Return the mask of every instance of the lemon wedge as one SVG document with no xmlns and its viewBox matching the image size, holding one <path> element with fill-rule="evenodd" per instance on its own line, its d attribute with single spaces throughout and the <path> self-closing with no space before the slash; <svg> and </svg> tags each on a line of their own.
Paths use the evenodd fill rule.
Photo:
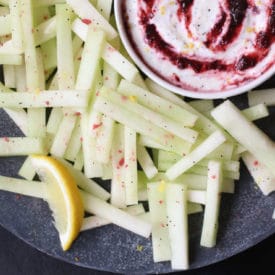
<svg viewBox="0 0 275 275">
<path fill-rule="evenodd" d="M 83 221 L 84 211 L 82 200 L 76 183 L 69 171 L 61 162 L 52 157 L 38 155 L 34 155 L 32 158 L 32 162 L 35 169 L 41 180 L 46 183 L 46 199 L 51 210 L 52 210 L 56 228 L 59 233 L 59 237 L 61 242 L 61 245 L 64 251 L 69 249 L 72 243 L 78 235 Z"/>
</svg>

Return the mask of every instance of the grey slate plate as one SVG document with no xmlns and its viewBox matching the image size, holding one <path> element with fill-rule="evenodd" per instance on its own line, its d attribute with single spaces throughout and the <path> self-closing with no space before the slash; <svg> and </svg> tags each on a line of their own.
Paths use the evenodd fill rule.
<svg viewBox="0 0 275 275">
<path fill-rule="evenodd" d="M 138 236 L 112 225 L 96 229 L 92 231 L 82 233 L 69 251 L 64 253 L 60 248 L 57 232 L 52 223 L 51 214 L 46 203 L 41 200 L 22 196 L 6 192 L 0 190 L 0 224 L 17 236 L 32 246 L 52 256 L 74 264 L 94 269 L 128 274 L 165 273 L 171 272 L 170 263 L 164 263 L 154 264 L 152 260 L 151 241 Z M 254 185 L 246 169 L 242 166 L 241 179 L 236 184 L 236 193 L 232 195 L 225 194 L 222 198 L 222 202 L 217 246 L 212 249 L 201 248 L 199 244 L 202 221 L 202 214 L 192 215 L 189 220 L 190 246 L 190 256 L 191 268 L 196 268 L 220 261 L 240 252 L 254 245 L 275 232 L 275 221 L 271 219 L 275 203 L 275 194 L 265 197 Z M 16 176 L 18 170 L 23 162 L 24 158 L 0 158 L 0 174 L 7 176 Z M 22 135 L 2 109 L 0 115 L 0 136 L 17 136 Z M 256 123 L 275 140 L 275 128 L 274 124 L 275 114 L 275 109 L 271 109 L 271 116 Z M 231 99 L 241 107 L 247 106 L 246 94 Z M 275 76 L 261 87 L 275 87 Z M 137 246 L 143 246 L 142 252 L 137 250 Z"/>
</svg>

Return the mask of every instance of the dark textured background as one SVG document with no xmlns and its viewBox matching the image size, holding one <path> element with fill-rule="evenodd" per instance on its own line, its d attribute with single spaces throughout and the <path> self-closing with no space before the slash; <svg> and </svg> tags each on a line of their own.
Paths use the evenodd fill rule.
<svg viewBox="0 0 275 275">
<path fill-rule="evenodd" d="M 95 275 L 112 274 L 110 273 L 102 272 L 81 268 L 55 259 L 44 254 L 29 246 L 4 229 L 0 227 L 0 275 L 67 275 L 71 274 L 76 275 L 88 275 L 95 274 Z M 203 268 L 186 272 L 183 274 L 190 275 L 248 275 L 256 274 L 271 275 L 275 274 L 275 261 L 274 257 L 275 245 L 275 234 L 258 245 L 240 254 L 222 262 Z"/>
</svg>

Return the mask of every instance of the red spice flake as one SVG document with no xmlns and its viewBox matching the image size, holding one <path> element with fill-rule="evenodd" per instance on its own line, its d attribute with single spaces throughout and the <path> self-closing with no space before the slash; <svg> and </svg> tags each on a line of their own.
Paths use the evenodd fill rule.
<svg viewBox="0 0 275 275">
<path fill-rule="evenodd" d="M 128 99 L 128 97 L 124 95 L 122 95 L 121 98 L 123 101 L 127 101 Z"/>
<path fill-rule="evenodd" d="M 163 200 L 159 200 L 159 204 L 163 204 Z"/>
<path fill-rule="evenodd" d="M 83 142 L 83 137 L 80 137 L 80 141 Z"/>
<path fill-rule="evenodd" d="M 161 223 L 160 226 L 164 228 L 165 228 L 165 224 L 163 223 Z"/>
<path fill-rule="evenodd" d="M 123 158 L 122 157 L 119 161 L 119 165 L 120 167 L 124 165 L 125 159 Z"/>
<path fill-rule="evenodd" d="M 107 75 L 105 78 L 105 81 L 108 81 L 109 79 L 109 77 Z"/>
<path fill-rule="evenodd" d="M 96 96 L 99 96 L 99 91 L 97 91 L 96 94 Z"/>
<path fill-rule="evenodd" d="M 22 196 L 18 194 L 17 193 L 15 197 L 17 201 L 18 200 L 21 199 Z"/>
<path fill-rule="evenodd" d="M 122 153 L 124 152 L 120 149 L 119 148 L 118 153 L 122 154 L 120 153 Z"/>
<path fill-rule="evenodd" d="M 126 163 L 125 168 L 128 168 L 128 164 L 127 165 Z"/>
<path fill-rule="evenodd" d="M 48 16 L 46 15 L 44 15 L 43 18 L 45 21 L 48 20 Z"/>
<path fill-rule="evenodd" d="M 75 112 L 74 115 L 76 116 L 80 116 L 81 114 L 81 112 Z"/>
<path fill-rule="evenodd" d="M 93 128 L 93 130 L 97 129 L 102 126 L 102 122 L 98 124 L 93 124 L 92 130 Z"/>
<path fill-rule="evenodd" d="M 77 60 L 80 61 L 81 61 L 82 57 L 78 57 Z"/>
<path fill-rule="evenodd" d="M 5 142 L 9 142 L 10 141 L 8 137 L 5 137 L 3 138 Z"/>
<path fill-rule="evenodd" d="M 51 102 L 47 101 L 44 103 L 48 106 L 51 104 L 49 103 Z"/>
<path fill-rule="evenodd" d="M 256 160 L 257 161 L 254 161 L 253 165 L 256 166 L 260 165 L 258 164 L 260 163 Z"/>
<path fill-rule="evenodd" d="M 216 175 L 212 175 L 211 177 L 212 179 L 216 179 Z"/>
<path fill-rule="evenodd" d="M 83 21 L 82 22 L 85 24 L 89 25 L 93 22 L 89 19 L 85 18 L 81 20 Z"/>
</svg>

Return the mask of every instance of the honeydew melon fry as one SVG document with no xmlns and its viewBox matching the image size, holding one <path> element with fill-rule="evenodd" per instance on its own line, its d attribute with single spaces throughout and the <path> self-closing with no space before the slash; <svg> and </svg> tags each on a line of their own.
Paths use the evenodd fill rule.
<svg viewBox="0 0 275 275">
<path fill-rule="evenodd" d="M 101 91 L 101 95 L 109 99 L 114 103 L 134 113 L 138 114 L 146 120 L 163 129 L 190 143 L 194 143 L 197 139 L 198 133 L 190 128 L 184 127 L 186 125 L 182 122 L 180 123 L 168 118 L 164 115 L 151 110 L 137 103 L 137 99 L 133 96 L 126 96 L 115 93 L 115 91 L 107 89 L 105 86 Z"/>
<path fill-rule="evenodd" d="M 45 154 L 47 153 L 45 144 L 45 140 L 41 138 L 25 137 L 3 137 L 1 138 L 0 139 L 0 155 L 1 157 L 6 156 L 21 156 L 33 154 Z"/>
<path fill-rule="evenodd" d="M 98 136 L 96 143 L 96 152 L 97 160 L 101 163 L 107 164 L 109 162 L 110 158 L 112 142 L 114 134 L 114 124 L 115 124 L 114 120 L 107 116 L 103 115 L 102 118 L 102 126 L 101 126 L 99 131 Z M 111 66 L 110 66 L 105 62 L 104 61 L 103 68 L 103 85 L 112 89 L 116 89 L 118 85 L 119 80 L 119 76 L 117 72 L 113 70 Z M 106 1 L 101 1 L 104 2 Z"/>
<path fill-rule="evenodd" d="M 51 6 L 57 4 L 63 4 L 67 1 L 63 0 L 38 0 L 40 1 L 35 1 L 34 6 L 35 4 L 35 7 Z"/>
<path fill-rule="evenodd" d="M 208 167 L 209 171 L 208 172 L 208 178 L 206 196 L 206 203 L 203 224 L 201 238 L 200 242 L 201 246 L 210 247 L 214 247 L 216 243 L 216 239 L 218 227 L 218 221 L 220 202 L 221 197 L 220 195 L 222 183 L 223 178 L 222 177 L 221 163 L 214 161 L 210 161 Z"/>
<path fill-rule="evenodd" d="M 117 32 L 111 25 L 96 9 L 88 0 L 66 0 L 67 3 L 82 20 L 90 20 L 89 24 L 93 26 L 93 28 L 98 29 L 104 30 L 106 33 L 107 39 L 110 40 L 114 39 L 118 34 Z"/>
<path fill-rule="evenodd" d="M 19 55 L 23 54 L 23 50 L 22 49 L 18 49 L 14 48 L 13 43 L 12 45 L 12 40 L 9 40 L 1 42 L 2 47 L 1 45 L 0 50 L 0 55 Z"/>
<path fill-rule="evenodd" d="M 211 114 L 217 122 L 221 125 L 243 146 L 250 152 L 264 165 L 275 175 L 275 151 L 274 142 L 270 140 L 268 136 L 255 125 L 246 119 L 246 117 L 239 111 L 237 107 L 233 105 L 230 101 L 226 101 L 213 110 Z M 240 128 L 243 131 L 239 131 Z"/>
<path fill-rule="evenodd" d="M 207 175 L 208 171 L 208 168 L 206 167 L 196 165 L 192 167 L 192 168 L 188 170 L 188 173 L 192 173 L 200 175 Z M 237 172 L 228 171 L 224 170 L 223 173 L 224 178 L 236 180 L 239 180 L 240 178 L 240 173 L 239 171 Z"/>
<path fill-rule="evenodd" d="M 3 5 L 8 5 L 9 4 L 9 0 L 0 0 L 0 4 Z"/>
<path fill-rule="evenodd" d="M 88 95 L 88 91 L 70 90 L 63 90 L 57 91 L 51 90 L 47 90 L 36 93 L 22 92 L 18 93 L 12 92 L 6 92 L 4 93 L 0 92 L 0 108 L 6 107 L 10 108 L 25 108 L 58 107 L 62 107 L 85 108 L 87 105 Z"/>
<path fill-rule="evenodd" d="M 11 88 L 16 88 L 15 70 L 15 66 L 11 65 L 3 65 L 4 82 L 6 87 Z"/>
<path fill-rule="evenodd" d="M 21 2 L 16 0 L 10 0 L 8 4 L 9 4 L 10 16 L 11 23 L 12 43 L 13 47 L 18 50 L 21 51 L 23 50 L 23 35 L 21 21 L 21 17 L 20 19 L 21 13 Z"/>
<path fill-rule="evenodd" d="M 25 63 L 24 63 L 21 65 L 15 66 L 15 72 L 16 90 L 18 92 L 22 92 L 27 90 L 26 79 L 26 74 Z"/>
<path fill-rule="evenodd" d="M 165 171 L 171 166 L 180 160 L 181 158 L 180 156 L 174 153 L 165 151 L 163 150 L 159 150 L 158 161 L 158 169 L 162 171 Z M 235 172 L 238 172 L 240 168 L 240 162 L 238 161 L 228 160 L 224 160 L 222 156 L 223 155 L 219 155 L 215 158 L 211 158 L 214 159 L 221 160 L 223 169 L 224 170 Z M 209 166 L 208 165 L 209 159 L 212 159 L 208 157 L 199 162 L 197 165 L 205 167 Z"/>
<path fill-rule="evenodd" d="M 168 132 L 150 123 L 142 118 L 138 115 L 127 110 L 122 108 L 119 106 L 113 103 L 108 99 L 101 96 L 98 96 L 95 101 L 94 106 L 95 109 L 100 112 L 123 124 L 139 133 L 150 136 L 151 138 L 155 140 L 166 148 L 171 151 L 180 153 L 185 154 L 189 152 L 191 145 L 182 140 L 177 138 L 178 137 L 173 136 Z"/>
<path fill-rule="evenodd" d="M 147 147 L 152 148 L 157 152 L 157 150 L 164 150 L 169 151 L 169 147 L 168 149 L 165 145 L 162 145 L 153 139 L 145 135 L 143 135 L 141 134 L 138 141 L 140 145 Z M 158 153 L 154 154 L 157 155 L 157 154 Z M 155 162 L 157 163 L 156 160 Z"/>
<path fill-rule="evenodd" d="M 131 82 L 136 82 L 139 78 L 139 73 L 136 67 L 123 56 L 118 50 L 108 43 L 107 42 L 102 52 L 102 57 L 106 63 L 107 63 L 112 67 L 124 78 Z M 88 26 L 78 19 L 75 19 L 75 20 L 72 25 L 72 30 L 84 41 L 86 41 Z"/>
<path fill-rule="evenodd" d="M 102 121 L 102 125 L 100 130 L 98 134 L 98 137 L 96 141 L 96 157 L 97 161 L 101 163 L 106 164 L 109 162 L 110 158 L 112 143 L 112 142 L 114 135 L 114 120 L 104 115 L 103 114 Z"/>
<path fill-rule="evenodd" d="M 91 89 L 95 83 L 95 79 L 97 75 L 97 71 L 99 64 L 101 53 L 104 46 L 105 40 L 105 36 L 104 32 L 100 31 L 94 32 L 91 26 L 89 30 L 86 43 L 85 44 L 83 53 L 76 82 L 76 89 Z"/>
<path fill-rule="evenodd" d="M 25 160 L 20 169 L 18 172 L 18 175 L 24 178 L 24 179 L 31 180 L 35 177 L 36 172 L 34 168 L 33 169 L 32 161 L 30 156 L 28 156 Z"/>
<path fill-rule="evenodd" d="M 195 100 L 188 103 L 199 112 L 204 113 L 205 113 L 212 110 L 213 108 L 214 110 L 214 101 L 212 100 Z"/>
<path fill-rule="evenodd" d="M 49 7 L 37 7 L 35 8 L 34 19 L 34 25 L 36 26 L 47 20 L 47 19 L 51 17 L 51 13 Z"/>
<path fill-rule="evenodd" d="M 50 151 L 51 154 L 57 157 L 63 157 L 65 153 L 71 138 L 72 133 L 75 125 L 77 117 L 74 115 L 65 115 L 54 137 Z"/>
<path fill-rule="evenodd" d="M 100 11 L 100 12 L 105 19 L 109 21 L 111 15 L 112 5 L 113 0 L 98 0 L 97 3 L 97 10 Z"/>
<path fill-rule="evenodd" d="M 17 193 L 28 196 L 44 199 L 46 199 L 46 184 L 43 182 L 41 182 L 26 180 L 15 178 L 10 177 L 0 176 L 0 190 Z"/>
<path fill-rule="evenodd" d="M 104 218 L 117 225 L 123 228 L 146 238 L 148 238 L 150 235 L 152 227 L 151 224 L 131 215 L 117 208 L 94 196 L 82 191 L 80 191 L 84 206 L 85 210 L 90 213 L 94 214 L 100 217 Z"/>
<path fill-rule="evenodd" d="M 126 186 L 125 177 L 125 143 L 124 126 L 118 123 L 115 127 L 114 137 L 111 154 L 112 175 L 111 186 L 111 204 L 121 208 L 126 208 L 126 197 L 125 184 Z"/>
<path fill-rule="evenodd" d="M 265 104 L 259 104 L 254 106 L 253 106 L 244 110 L 242 110 L 242 114 L 250 121 L 254 121 L 268 116 L 269 114 L 269 112 Z"/>
<path fill-rule="evenodd" d="M 103 218 L 101 218 L 97 216 L 93 216 L 85 218 L 84 218 L 82 226 L 81 231 L 89 230 L 95 228 L 110 224 L 111 223 L 107 220 Z M 145 213 L 145 210 L 142 204 L 138 204 L 138 205 L 129 206 L 129 207 L 122 209 L 124 211 L 129 214 L 134 216 L 138 216 L 141 214 Z"/>
<path fill-rule="evenodd" d="M 135 131 L 130 128 L 124 126 L 125 153 L 124 172 L 125 194 L 125 199 L 126 205 L 133 205 L 138 203 L 138 187 L 137 166 L 137 146 L 136 137 L 137 135 Z"/>
<path fill-rule="evenodd" d="M 264 104 L 268 106 L 274 106 L 275 104 L 274 88 L 271 89 L 260 90 L 256 90 L 248 93 L 248 100 L 249 106 L 253 106 L 259 104 Z"/>
<path fill-rule="evenodd" d="M 21 23 L 23 31 L 24 52 L 26 69 L 26 74 L 27 92 L 34 93 L 35 91 L 43 89 L 44 83 L 41 83 L 41 74 L 44 74 L 43 63 L 39 63 L 38 51 L 36 48 L 33 31 L 34 27 L 33 16 L 33 5 L 31 0 L 21 0 Z M 36 110 L 28 110 L 28 124 L 29 122 L 28 136 L 37 136 L 38 133 L 44 133 L 45 109 L 38 109 Z"/>
<path fill-rule="evenodd" d="M 131 83 L 125 80 L 122 80 L 119 85 L 117 90 L 121 95 L 136 97 L 137 102 L 147 107 L 176 121 L 181 123 L 185 126 L 193 127 L 197 119 L 197 116 L 182 108 L 158 96 L 157 96 L 150 92 L 137 86 L 137 85 Z"/>
<path fill-rule="evenodd" d="M 1 25 L 0 32 L 0 36 L 2 36 L 7 35 L 11 33 L 11 17 L 8 13 L 8 15 L 0 16 L 0 27 Z"/>
<path fill-rule="evenodd" d="M 96 161 L 96 157 L 95 157 L 93 149 L 95 148 L 96 143 L 95 138 L 91 137 L 90 138 L 89 129 L 90 128 L 88 123 L 89 119 L 89 114 L 88 112 L 84 112 L 81 116 L 81 127 L 82 147 L 84 163 L 84 170 L 86 177 L 91 178 L 97 177 L 101 177 L 103 172 L 102 169 L 102 165 Z"/>
<path fill-rule="evenodd" d="M 81 149 L 81 132 L 80 117 L 78 117 L 73 130 L 71 137 L 64 155 L 65 160 L 66 159 L 74 162 L 80 149 Z"/>
<path fill-rule="evenodd" d="M 197 116 L 198 118 L 196 122 L 196 128 L 199 132 L 201 131 L 208 135 L 211 134 L 219 129 L 212 121 L 202 114 L 196 110 L 194 108 L 184 101 L 179 97 L 178 96 L 168 92 L 166 89 L 164 89 L 160 86 L 151 80 L 147 78 L 146 83 L 151 91 L 152 92 L 156 95 L 163 98 L 176 105 L 183 108 Z"/>
<path fill-rule="evenodd" d="M 49 41 L 57 36 L 57 18 L 58 17 L 54 16 L 47 20 L 48 21 L 43 22 L 35 28 L 34 37 L 36 47 L 44 43 Z"/>
<path fill-rule="evenodd" d="M 73 165 L 68 162 L 64 160 L 59 158 L 59 161 L 68 168 L 70 172 L 75 179 L 75 182 L 76 180 L 78 186 L 86 192 L 95 196 L 104 201 L 109 199 L 110 197 L 110 193 L 108 192 L 93 180 L 86 177 L 85 176 L 82 172 L 74 168 Z"/>
<path fill-rule="evenodd" d="M 82 145 L 76 157 L 74 164 L 74 168 L 79 171 L 83 171 L 82 170 L 84 166 L 84 161 L 83 154 Z"/>
<path fill-rule="evenodd" d="M 137 144 L 137 158 L 140 165 L 146 175 L 147 178 L 150 179 L 157 175 L 158 171 L 154 164 L 153 159 L 152 161 L 151 157 L 144 146 Z"/>
<path fill-rule="evenodd" d="M 177 184 L 168 184 L 166 188 L 166 210 L 168 222 L 168 226 L 169 236 L 171 251 L 171 261 L 172 269 L 188 269 L 189 265 L 188 236 L 188 217 L 187 194 L 187 190 L 186 186 L 181 185 Z"/>
<path fill-rule="evenodd" d="M 0 64 L 9 65 L 21 65 L 23 61 L 23 59 L 22 55 L 16 54 L 1 54 L 0 52 Z"/>
<path fill-rule="evenodd" d="M 205 157 L 207 157 L 208 154 L 212 152 L 223 143 L 226 141 L 226 137 L 219 131 L 217 131 L 212 134 L 201 144 L 191 152 L 191 153 L 184 157 L 174 165 L 167 170 L 166 175 L 169 180 L 173 180 L 176 179 L 179 175 L 183 173 L 189 169 Z"/>
<path fill-rule="evenodd" d="M 46 72 L 50 70 L 55 68 L 57 63 L 57 52 L 56 39 L 52 39 L 44 43 L 40 46 L 42 52 L 44 64 L 44 68 Z"/>
<path fill-rule="evenodd" d="M 207 187 L 207 175 L 200 175 L 188 173 L 185 173 L 180 176 L 173 182 L 178 183 L 180 183 L 187 186 L 189 190 L 195 191 L 198 190 L 205 191 Z M 148 179 L 144 173 L 144 172 L 139 171 L 138 173 L 139 185 L 139 189 L 145 189 L 148 182 L 150 181 L 154 182 L 163 180 L 164 181 L 168 181 L 164 173 L 159 173 L 154 177 L 150 180 Z M 230 179 L 223 179 L 222 190 L 220 190 L 224 193 L 234 193 L 235 183 L 234 185 L 234 180 Z"/>
<path fill-rule="evenodd" d="M 150 220 L 152 224 L 152 240 L 153 258 L 154 262 L 170 261 L 171 257 L 171 251 L 169 239 L 169 234 L 167 224 L 168 222 L 166 214 L 166 208 L 165 195 L 166 183 L 163 181 L 159 181 L 161 182 L 148 183 L 148 199 L 150 215 L 151 219 Z"/>
<path fill-rule="evenodd" d="M 275 178 L 274 176 L 269 169 L 268 169 L 257 160 L 251 153 L 247 152 L 246 152 L 242 154 L 242 159 L 244 162 L 250 174 L 253 178 L 255 183 L 257 184 L 264 195 L 268 195 L 272 192 L 275 191 Z"/>
<path fill-rule="evenodd" d="M 198 190 L 187 190 L 187 199 L 189 202 L 201 204 L 205 204 L 206 202 L 206 191 Z"/>
<path fill-rule="evenodd" d="M 67 89 L 73 89 L 75 86 L 74 63 L 73 49 L 72 40 L 71 25 L 70 18 L 72 11 L 67 4 L 58 4 L 55 6 L 56 10 L 56 28 L 57 50 L 57 68 L 58 86 L 60 90 Z"/>
</svg>

